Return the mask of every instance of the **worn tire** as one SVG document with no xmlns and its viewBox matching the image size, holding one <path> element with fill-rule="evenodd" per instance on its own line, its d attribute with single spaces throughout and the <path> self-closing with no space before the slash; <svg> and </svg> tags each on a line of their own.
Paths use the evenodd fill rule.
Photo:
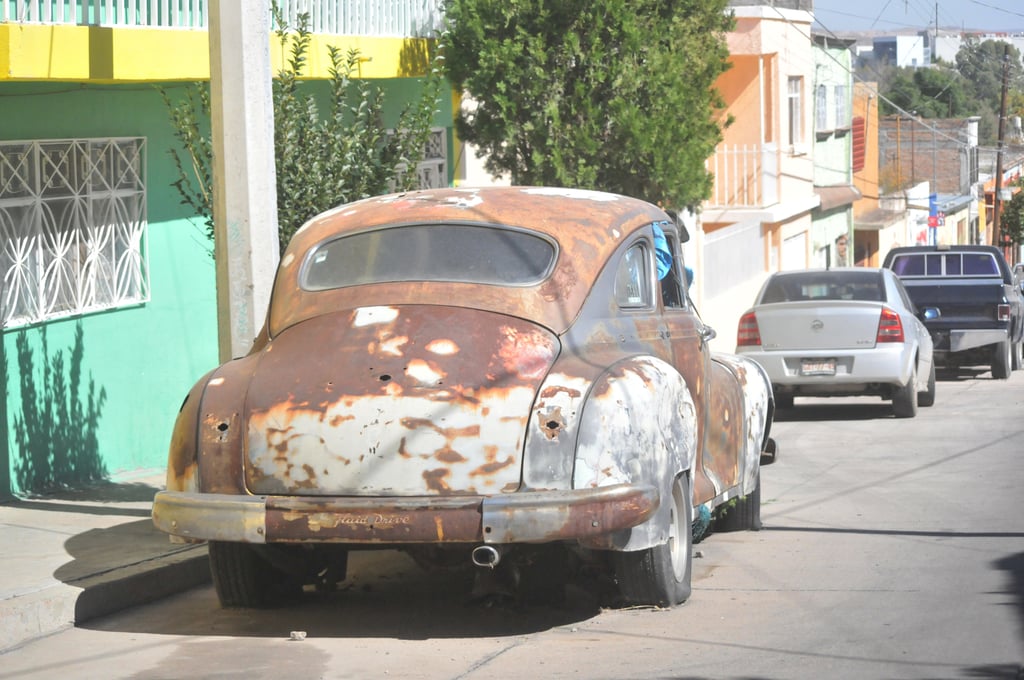
<svg viewBox="0 0 1024 680">
<path fill-rule="evenodd" d="M 993 379 L 1008 379 L 1011 372 L 1011 342 L 1008 340 L 993 345 L 993 352 L 991 364 L 991 371 Z"/>
<path fill-rule="evenodd" d="M 714 532 L 721 532 L 751 530 L 757 531 L 762 528 L 760 516 L 761 500 L 761 494 L 760 471 L 758 471 L 755 489 L 748 495 L 735 499 L 735 502 L 720 508 L 715 517 Z"/>
<path fill-rule="evenodd" d="M 918 393 L 918 405 L 924 407 L 930 407 L 934 405 L 936 389 L 936 368 L 933 360 L 930 370 L 926 390 Z"/>
<path fill-rule="evenodd" d="M 1024 366 L 1024 341 L 1020 342 L 1014 343 L 1011 350 L 1011 370 L 1021 370 Z"/>
<path fill-rule="evenodd" d="M 892 398 L 892 406 L 895 417 L 900 418 L 910 418 L 917 416 L 918 402 L 918 393 L 916 388 L 917 374 L 916 366 L 915 366 L 906 384 L 896 389 Z"/>
<path fill-rule="evenodd" d="M 227 608 L 254 608 L 266 606 L 270 601 L 271 591 L 280 573 L 250 545 L 245 543 L 214 541 L 209 541 L 208 550 L 212 580 L 221 606 Z"/>
<path fill-rule="evenodd" d="M 670 534 L 667 542 L 644 550 L 613 553 L 613 563 L 620 592 L 625 600 L 632 604 L 665 607 L 681 604 L 689 598 L 691 590 L 692 554 L 692 492 L 688 475 L 684 474 L 678 477 L 673 485 L 670 527 Z"/>
</svg>

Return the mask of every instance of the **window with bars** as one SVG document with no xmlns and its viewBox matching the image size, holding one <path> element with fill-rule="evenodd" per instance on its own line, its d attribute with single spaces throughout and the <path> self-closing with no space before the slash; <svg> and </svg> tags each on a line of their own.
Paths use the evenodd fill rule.
<svg viewBox="0 0 1024 680">
<path fill-rule="evenodd" d="M 145 138 L 139 138 L 85 139 L 0 142 L 0 320 L 5 328 L 147 302 L 149 287 L 145 240 L 146 230 Z"/>
<path fill-rule="evenodd" d="M 447 150 L 447 140 L 445 128 L 436 128 L 431 130 L 424 147 L 424 156 L 417 166 L 418 188 L 423 189 L 448 187 Z M 406 169 L 403 164 L 398 167 L 399 180 L 404 175 Z M 394 190 L 395 184 L 390 187 Z"/>
</svg>

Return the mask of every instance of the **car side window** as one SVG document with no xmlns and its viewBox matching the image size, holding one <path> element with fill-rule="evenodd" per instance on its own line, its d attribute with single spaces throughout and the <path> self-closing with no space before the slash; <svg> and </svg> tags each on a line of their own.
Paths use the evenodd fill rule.
<svg viewBox="0 0 1024 680">
<path fill-rule="evenodd" d="M 644 242 L 638 242 L 628 249 L 620 262 L 616 276 L 615 293 L 616 301 L 620 307 L 631 308 L 650 307 L 652 303 L 650 253 L 648 248 Z"/>
<path fill-rule="evenodd" d="M 915 314 L 918 312 L 915 305 L 911 299 L 905 287 L 898 278 L 894 278 L 894 283 L 897 291 L 905 308 Z"/>
<path fill-rule="evenodd" d="M 661 292 L 662 301 L 665 308 L 677 309 L 686 307 L 686 297 L 684 291 L 683 276 L 681 268 L 682 262 L 678 241 L 675 234 L 671 232 L 664 233 L 672 256 L 671 266 L 666 276 L 659 281 Z"/>
</svg>

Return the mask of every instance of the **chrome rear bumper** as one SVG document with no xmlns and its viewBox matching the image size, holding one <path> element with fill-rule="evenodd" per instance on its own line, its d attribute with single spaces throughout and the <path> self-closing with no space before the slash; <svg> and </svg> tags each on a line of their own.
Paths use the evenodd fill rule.
<svg viewBox="0 0 1024 680">
<path fill-rule="evenodd" d="M 166 491 L 156 493 L 152 513 L 155 526 L 162 531 L 185 540 L 211 540 L 255 543 L 300 542 L 367 544 L 448 543 L 459 542 L 501 544 L 589 539 L 637 526 L 649 518 L 658 507 L 659 495 L 655 486 L 619 485 L 577 490 L 519 492 L 499 496 L 386 498 L 291 496 L 249 496 Z"/>
</svg>

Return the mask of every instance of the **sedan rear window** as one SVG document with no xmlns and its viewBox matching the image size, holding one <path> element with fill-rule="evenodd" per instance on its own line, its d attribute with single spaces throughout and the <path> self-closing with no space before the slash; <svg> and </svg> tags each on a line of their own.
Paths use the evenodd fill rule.
<svg viewBox="0 0 1024 680">
<path fill-rule="evenodd" d="M 840 272 L 823 271 L 819 272 L 804 272 L 775 275 L 766 287 L 761 300 L 761 304 L 767 304 L 806 300 L 840 300 L 885 301 L 884 285 L 881 273 L 871 271 L 859 272 Z"/>
<path fill-rule="evenodd" d="M 442 281 L 514 286 L 533 285 L 545 279 L 554 265 L 556 250 L 553 243 L 537 235 L 520 230 L 480 225 L 454 224 L 423 224 L 383 228 L 343 237 L 322 243 L 311 252 L 299 282 L 303 289 L 313 291 L 374 283 L 412 281 Z"/>
</svg>

